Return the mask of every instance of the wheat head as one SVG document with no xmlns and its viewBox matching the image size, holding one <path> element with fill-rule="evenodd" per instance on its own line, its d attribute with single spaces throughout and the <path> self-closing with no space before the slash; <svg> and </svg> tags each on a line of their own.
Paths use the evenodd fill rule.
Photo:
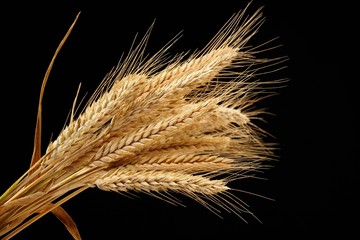
<svg viewBox="0 0 360 240">
<path fill-rule="evenodd" d="M 76 115 L 74 109 L 67 125 L 55 140 L 48 145 L 46 153 L 40 156 L 38 152 L 41 135 L 36 135 L 33 159 L 29 170 L 0 197 L 0 236 L 9 239 L 47 213 L 52 212 L 60 218 L 76 240 L 81 238 L 76 226 L 60 205 L 88 188 L 95 187 L 105 191 L 128 192 L 141 192 L 162 198 L 163 200 L 176 202 L 176 198 L 171 198 L 171 193 L 181 193 L 197 201 L 218 215 L 218 208 L 233 212 L 241 217 L 244 212 L 251 213 L 237 196 L 232 193 L 228 183 L 232 181 L 256 176 L 257 171 L 267 168 L 270 160 L 274 159 L 274 144 L 263 141 L 268 134 L 256 125 L 256 120 L 262 117 L 264 110 L 256 109 L 256 102 L 273 94 L 275 87 L 283 84 L 282 80 L 263 82 L 256 77 L 284 61 L 283 57 L 267 59 L 257 57 L 258 53 L 267 50 L 260 47 L 251 47 L 246 44 L 258 31 L 264 20 L 261 8 L 250 16 L 245 9 L 233 15 L 213 39 L 201 50 L 188 54 L 183 53 L 171 58 L 167 57 L 167 50 L 177 41 L 177 37 L 151 57 L 144 57 L 144 52 L 150 31 L 116 68 L 107 75 L 82 111 Z M 37 133 L 41 133 L 41 110 L 38 118 Z"/>
</svg>

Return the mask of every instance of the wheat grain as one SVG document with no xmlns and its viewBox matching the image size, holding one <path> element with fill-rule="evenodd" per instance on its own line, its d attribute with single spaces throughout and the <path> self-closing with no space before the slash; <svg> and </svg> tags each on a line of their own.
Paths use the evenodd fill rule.
<svg viewBox="0 0 360 240">
<path fill-rule="evenodd" d="M 211 180 L 205 177 L 178 172 L 158 170 L 143 170 L 135 168 L 137 166 L 129 166 L 127 167 L 121 167 L 114 170 L 107 171 L 104 176 L 99 177 L 94 183 L 98 188 L 105 190 L 120 191 L 127 191 L 131 190 L 138 191 L 175 191 L 193 193 L 209 194 L 209 195 L 228 190 L 226 183 L 221 180 Z"/>
</svg>

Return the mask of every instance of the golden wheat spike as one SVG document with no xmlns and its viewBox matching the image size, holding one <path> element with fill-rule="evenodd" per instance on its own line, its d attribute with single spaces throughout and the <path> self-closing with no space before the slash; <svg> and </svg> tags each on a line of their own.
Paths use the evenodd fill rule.
<svg viewBox="0 0 360 240">
<path fill-rule="evenodd" d="M 253 177 L 256 171 L 265 168 L 273 157 L 273 143 L 264 142 L 265 131 L 256 126 L 254 119 L 259 118 L 264 111 L 256 108 L 256 102 L 272 94 L 274 84 L 278 85 L 282 81 L 262 82 L 255 78 L 260 74 L 264 74 L 263 70 L 282 62 L 282 58 L 270 59 L 258 59 L 256 53 L 267 50 L 259 47 L 248 47 L 247 43 L 256 34 L 264 20 L 261 9 L 249 16 L 246 9 L 233 15 L 220 31 L 202 50 L 194 52 L 186 58 L 186 54 L 182 53 L 171 59 L 164 57 L 176 38 L 150 58 L 144 57 L 145 46 L 149 37 L 149 31 L 129 54 L 101 83 L 82 112 L 75 116 L 73 107 L 69 123 L 54 141 L 50 143 L 45 154 L 40 157 L 41 109 L 42 96 L 47 79 L 55 58 L 55 54 L 45 77 L 40 98 L 34 152 L 30 169 L 0 197 L 0 236 L 9 239 L 49 212 L 55 214 L 64 224 L 75 239 L 81 238 L 74 222 L 60 205 L 90 187 L 97 187 L 102 190 L 121 192 L 143 192 L 168 201 L 174 193 L 181 193 L 195 200 L 217 214 L 220 208 L 232 212 L 243 218 L 243 213 L 251 213 L 238 197 L 232 193 L 228 183 L 242 178 Z M 74 23 L 58 48 L 57 53 L 71 31 Z"/>
</svg>

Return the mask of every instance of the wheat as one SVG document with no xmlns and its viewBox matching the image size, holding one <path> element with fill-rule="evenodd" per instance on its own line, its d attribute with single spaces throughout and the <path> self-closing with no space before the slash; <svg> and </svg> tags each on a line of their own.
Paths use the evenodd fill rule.
<svg viewBox="0 0 360 240">
<path fill-rule="evenodd" d="M 172 59 L 166 57 L 168 48 L 178 39 L 176 38 L 152 57 L 147 59 L 142 55 L 149 36 L 148 32 L 136 48 L 105 78 L 82 112 L 75 118 L 75 101 L 68 124 L 54 141 L 49 144 L 44 155 L 40 157 L 41 119 L 41 103 L 43 91 L 47 78 L 45 76 L 40 99 L 33 158 L 30 169 L 0 197 L 0 236 L 7 240 L 50 211 L 61 219 L 75 239 L 81 239 L 76 226 L 60 205 L 90 187 L 96 187 L 102 190 L 121 192 L 143 192 L 170 202 L 176 202 L 171 193 L 181 193 L 197 201 L 217 214 L 217 207 L 233 212 L 241 217 L 244 212 L 250 213 L 241 200 L 231 193 L 228 183 L 241 178 L 254 177 L 257 171 L 267 167 L 267 160 L 274 159 L 273 144 L 265 142 L 266 132 L 255 125 L 255 121 L 265 112 L 254 107 L 258 101 L 272 94 L 270 86 L 278 86 L 282 81 L 261 82 L 255 78 L 259 75 L 266 73 L 266 69 L 282 62 L 284 58 L 268 59 L 256 59 L 259 47 L 248 47 L 247 43 L 258 30 L 264 20 L 260 9 L 248 17 L 245 9 L 232 17 L 206 47 L 186 57 L 186 54 L 180 54 Z M 53 59 L 74 26 L 75 21 L 55 54 Z"/>
</svg>

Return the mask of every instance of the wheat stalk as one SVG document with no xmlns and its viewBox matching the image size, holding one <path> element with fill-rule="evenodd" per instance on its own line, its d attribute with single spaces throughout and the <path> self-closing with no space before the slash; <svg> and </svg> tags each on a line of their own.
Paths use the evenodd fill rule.
<svg viewBox="0 0 360 240">
<path fill-rule="evenodd" d="M 56 55 L 75 24 L 75 20 L 56 52 L 45 76 L 40 97 L 33 158 L 29 170 L 0 197 L 0 236 L 9 239 L 47 213 L 52 212 L 62 221 L 76 240 L 81 238 L 75 224 L 60 205 L 90 187 L 96 187 L 102 190 L 121 192 L 144 192 L 171 202 L 177 202 L 170 195 L 174 192 L 181 193 L 199 202 L 217 214 L 217 206 L 241 216 L 243 212 L 250 212 L 239 199 L 230 192 L 229 182 L 242 178 L 254 177 L 257 171 L 267 167 L 267 161 L 274 158 L 274 145 L 263 140 L 267 133 L 255 125 L 255 120 L 259 118 L 264 111 L 254 107 L 258 101 L 273 94 L 270 86 L 275 86 L 283 81 L 260 82 L 256 77 L 265 73 L 267 69 L 282 62 L 284 58 L 268 59 L 255 58 L 262 48 L 246 46 L 248 42 L 259 29 L 264 20 L 261 8 L 251 15 L 246 15 L 246 9 L 234 15 L 224 26 L 208 45 L 189 56 L 181 54 L 170 59 L 166 56 L 167 50 L 176 41 L 177 37 L 152 57 L 148 58 L 144 57 L 144 50 L 149 36 L 149 32 L 118 66 L 105 78 L 82 112 L 75 118 L 75 104 L 68 124 L 54 141 L 49 144 L 46 153 L 41 156 L 40 152 L 41 140 L 41 104 L 45 85 Z"/>
</svg>

